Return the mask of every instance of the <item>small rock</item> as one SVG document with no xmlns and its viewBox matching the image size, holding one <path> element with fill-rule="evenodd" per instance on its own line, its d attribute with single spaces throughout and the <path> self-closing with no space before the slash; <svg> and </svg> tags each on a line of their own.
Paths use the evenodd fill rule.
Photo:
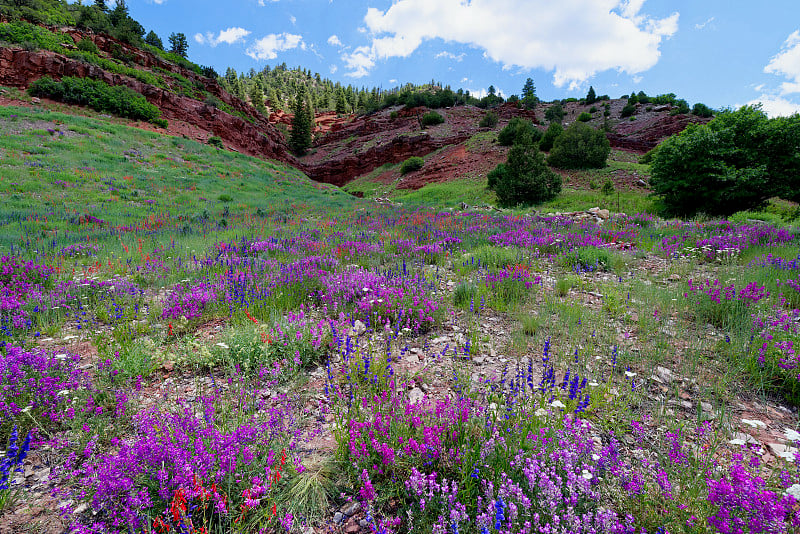
<svg viewBox="0 0 800 534">
<path fill-rule="evenodd" d="M 349 517 L 355 514 L 361 509 L 361 505 L 359 501 L 353 501 L 342 506 L 340 509 L 341 512 Z"/>
<path fill-rule="evenodd" d="M 487 359 L 483 356 L 477 356 L 473 357 L 473 362 L 477 364 L 483 364 L 486 360 Z"/>
<path fill-rule="evenodd" d="M 713 407 L 710 403 L 706 402 L 701 402 L 701 408 L 703 412 L 711 412 L 713 411 Z"/>
<path fill-rule="evenodd" d="M 82 513 L 88 509 L 88 506 L 85 502 L 74 509 L 73 512 L 74 515 L 78 515 Z"/>
<path fill-rule="evenodd" d="M 343 513 L 339 511 L 337 511 L 334 515 L 334 522 L 337 524 L 341 524 L 345 517 Z"/>
<path fill-rule="evenodd" d="M 662 382 L 667 384 L 671 383 L 674 379 L 674 375 L 670 369 L 664 367 L 658 366 L 656 369 L 656 374 Z"/>
<path fill-rule="evenodd" d="M 31 100 L 31 101 L 33 104 L 37 104 L 41 103 L 41 102 L 40 98 L 36 97 L 33 97 Z"/>
<path fill-rule="evenodd" d="M 596 216 L 603 220 L 605 220 L 609 219 L 610 215 L 610 211 L 606 209 L 601 209 L 596 212 Z"/>
<path fill-rule="evenodd" d="M 412 404 L 418 404 L 423 401 L 425 396 L 423 391 L 420 388 L 416 387 L 409 392 L 409 399 Z"/>
<path fill-rule="evenodd" d="M 353 525 L 348 526 L 345 530 L 346 533 L 350 534 L 354 534 L 360 531 L 361 527 L 357 524 L 353 524 Z"/>
<path fill-rule="evenodd" d="M 361 519 L 360 521 L 359 519 L 359 525 L 363 528 L 365 528 L 369 526 L 369 522 L 365 519 Z"/>
<path fill-rule="evenodd" d="M 353 333 L 357 336 L 363 335 L 366 331 L 366 326 L 362 321 L 358 320 L 356 320 L 354 324 L 352 329 Z"/>
<path fill-rule="evenodd" d="M 762 421 L 758 420 L 742 419 L 742 423 L 751 427 L 756 428 L 766 429 L 767 427 L 766 423 Z"/>
<path fill-rule="evenodd" d="M 640 180 L 637 181 L 636 184 L 637 185 L 641 187 L 647 187 L 648 185 L 645 181 L 640 179 Z"/>
<path fill-rule="evenodd" d="M 790 447 L 785 444 L 773 443 L 769 443 L 768 446 L 772 451 L 775 456 L 783 458 L 790 461 L 794 461 L 797 448 L 793 447 Z"/>
<path fill-rule="evenodd" d="M 675 282 L 680 281 L 681 279 L 680 275 L 676 274 L 671 274 L 667 279 L 668 281 Z"/>
</svg>

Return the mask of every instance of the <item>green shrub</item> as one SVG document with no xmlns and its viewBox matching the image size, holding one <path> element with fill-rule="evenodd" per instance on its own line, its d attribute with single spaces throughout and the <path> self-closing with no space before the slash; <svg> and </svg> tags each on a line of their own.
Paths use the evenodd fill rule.
<svg viewBox="0 0 800 534">
<path fill-rule="evenodd" d="M 500 205 L 508 207 L 519 205 L 537 204 L 554 198 L 561 190 L 561 177 L 547 167 L 544 156 L 537 148 L 530 135 L 523 135 L 521 139 L 510 149 L 506 165 L 498 171 L 494 179 L 494 188 Z"/>
<path fill-rule="evenodd" d="M 150 122 L 155 125 L 165 129 L 167 128 L 169 123 L 166 119 L 158 118 L 151 120 Z"/>
<path fill-rule="evenodd" d="M 77 44 L 78 50 L 95 54 L 99 54 L 99 50 L 96 44 L 92 40 L 87 38 L 82 38 Z"/>
<path fill-rule="evenodd" d="M 626 118 L 631 116 L 636 112 L 636 108 L 635 104 L 629 102 L 629 103 L 624 106 L 620 114 L 621 117 Z"/>
<path fill-rule="evenodd" d="M 598 111 L 597 107 L 593 106 L 589 109 L 589 113 L 593 114 L 597 112 Z"/>
<path fill-rule="evenodd" d="M 561 123 L 565 115 L 565 111 L 560 103 L 553 103 L 545 112 L 545 119 L 551 123 L 555 122 L 557 123 Z"/>
<path fill-rule="evenodd" d="M 607 196 L 611 195 L 615 192 L 615 188 L 613 183 L 611 179 L 609 178 L 608 178 L 603 185 L 601 190 L 602 194 Z"/>
<path fill-rule="evenodd" d="M 212 136 L 208 139 L 207 143 L 212 146 L 219 148 L 223 148 L 223 144 L 222 139 L 218 136 Z"/>
<path fill-rule="evenodd" d="M 222 194 L 218 196 L 218 200 L 222 202 L 227 203 L 231 202 L 234 198 L 230 195 L 226 194 Z"/>
<path fill-rule="evenodd" d="M 704 118 L 708 118 L 713 116 L 713 111 L 706 105 L 702 103 L 696 103 L 692 109 L 692 114 Z"/>
<path fill-rule="evenodd" d="M 794 201 L 800 200 L 800 155 L 795 147 L 800 146 L 800 116 L 768 118 L 759 107 L 744 106 L 741 110 L 722 113 L 706 125 L 690 125 L 687 129 L 663 142 L 653 157 L 651 185 L 655 193 L 661 197 L 664 210 L 670 214 L 691 215 L 701 211 L 713 215 L 724 215 L 760 207 L 772 196 Z"/>
<path fill-rule="evenodd" d="M 390 112 L 390 118 L 391 120 L 395 120 L 399 117 L 399 113 L 397 111 L 394 111 Z"/>
<path fill-rule="evenodd" d="M 597 130 L 582 122 L 575 122 L 566 129 L 563 134 L 557 137 L 548 158 L 548 164 L 556 167 L 572 169 L 591 168 L 600 168 L 604 167 L 611 150 L 609 141 L 603 131 Z"/>
<path fill-rule="evenodd" d="M 434 111 L 426 112 L 422 117 L 421 122 L 423 127 L 431 126 L 440 124 L 444 122 L 444 117 L 440 114 Z"/>
<path fill-rule="evenodd" d="M 400 170 L 402 175 L 418 170 L 422 168 L 424 164 L 424 160 L 420 157 L 415 156 L 409 158 L 402 163 Z"/>
<path fill-rule="evenodd" d="M 18 21 L 9 23 L 0 23 L 0 41 L 15 44 L 31 43 L 27 46 L 32 46 L 57 52 L 63 52 L 63 44 L 74 44 L 74 42 L 68 35 L 53 33 L 46 29 L 27 22 Z"/>
<path fill-rule="evenodd" d="M 103 81 L 84 78 L 65 77 L 60 82 L 46 76 L 32 83 L 28 90 L 31 95 L 51 98 L 70 104 L 85 105 L 97 111 L 110 113 L 122 117 L 138 120 L 152 121 L 159 118 L 160 111 L 155 105 L 151 104 L 140 94 L 127 87 L 121 86 L 110 86 Z"/>
<path fill-rule="evenodd" d="M 509 122 L 506 127 L 503 128 L 498 135 L 498 142 L 503 146 L 511 146 L 524 135 L 530 135 L 534 142 L 538 142 L 542 136 L 542 132 L 535 127 L 531 121 L 517 117 L 513 117 Z"/>
<path fill-rule="evenodd" d="M 584 122 L 589 122 L 592 118 L 591 114 L 587 112 L 583 112 L 577 117 L 577 121 Z"/>
<path fill-rule="evenodd" d="M 642 164 L 651 164 L 655 153 L 658 147 L 655 147 L 643 155 L 639 158 L 639 163 Z"/>
<path fill-rule="evenodd" d="M 506 179 L 507 172 L 507 168 L 505 164 L 501 163 L 487 174 L 487 179 L 488 181 L 487 188 L 494 191 L 498 183 Z"/>
<path fill-rule="evenodd" d="M 539 149 L 548 153 L 552 148 L 556 139 L 562 134 L 564 130 L 560 123 L 561 122 L 552 122 L 544 133 L 539 143 Z"/>
<path fill-rule="evenodd" d="M 479 123 L 479 127 L 486 128 L 493 128 L 497 125 L 498 121 L 498 116 L 495 112 L 490 110 L 484 115 Z"/>
</svg>

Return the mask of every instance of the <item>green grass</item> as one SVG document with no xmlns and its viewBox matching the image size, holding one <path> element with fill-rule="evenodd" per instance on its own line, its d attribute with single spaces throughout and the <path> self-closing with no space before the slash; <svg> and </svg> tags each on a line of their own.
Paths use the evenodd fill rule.
<svg viewBox="0 0 800 534">
<path fill-rule="evenodd" d="M 109 234 L 109 228 L 129 225 L 186 227 L 184 233 L 201 232 L 204 225 L 216 225 L 223 219 L 270 212 L 278 206 L 343 208 L 352 204 L 355 199 L 335 187 L 314 182 L 295 169 L 276 163 L 215 149 L 191 140 L 165 136 L 133 128 L 111 121 L 26 108 L 2 107 L 0 111 L 0 192 L 4 199 L 0 212 L 0 251 L 16 244 L 35 242 L 56 236 L 95 237 Z M 89 215 L 108 223 L 101 228 L 80 222 L 80 217 Z"/>
<path fill-rule="evenodd" d="M 495 200 L 495 194 L 485 188 L 485 178 L 481 179 L 464 178 L 446 182 L 427 185 L 415 191 L 397 190 L 392 198 L 404 204 L 416 205 L 437 206 L 445 208 L 452 207 L 458 207 L 462 202 L 471 205 L 493 205 Z"/>
</svg>

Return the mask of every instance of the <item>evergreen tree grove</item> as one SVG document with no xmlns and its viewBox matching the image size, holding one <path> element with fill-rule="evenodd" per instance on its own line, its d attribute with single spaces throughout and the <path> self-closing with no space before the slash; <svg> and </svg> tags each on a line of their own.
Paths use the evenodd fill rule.
<svg viewBox="0 0 800 534">
<path fill-rule="evenodd" d="M 296 155 L 301 156 L 305 154 L 312 143 L 313 113 L 308 104 L 305 86 L 301 85 L 292 107 L 292 111 L 294 115 L 292 121 L 292 128 L 289 141 L 290 148 Z"/>
</svg>

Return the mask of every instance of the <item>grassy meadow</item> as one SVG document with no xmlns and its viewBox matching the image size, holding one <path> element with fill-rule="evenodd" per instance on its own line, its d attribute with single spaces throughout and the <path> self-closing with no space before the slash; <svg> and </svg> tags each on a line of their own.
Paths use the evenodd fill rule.
<svg viewBox="0 0 800 534">
<path fill-rule="evenodd" d="M 653 200 L 631 190 L 605 196 L 599 189 L 569 189 L 537 213 L 605 207 L 619 213 L 602 222 L 524 212 L 455 209 L 460 202 L 490 202 L 481 180 L 464 180 L 392 196 L 395 205 L 381 205 L 311 181 L 294 169 L 102 120 L 6 106 L 0 111 L 0 335 L 3 344 L 0 368 L 0 532 L 223 533 L 321 532 L 428 533 L 665 533 L 796 532 L 800 523 L 800 468 L 795 460 L 800 398 L 800 243 L 797 229 L 775 216 L 768 224 L 744 213 L 733 221 L 661 219 L 650 214 Z M 648 171 L 619 153 L 609 170 Z M 608 169 L 574 179 L 604 183 Z M 368 177 L 347 190 L 369 190 Z"/>
</svg>

